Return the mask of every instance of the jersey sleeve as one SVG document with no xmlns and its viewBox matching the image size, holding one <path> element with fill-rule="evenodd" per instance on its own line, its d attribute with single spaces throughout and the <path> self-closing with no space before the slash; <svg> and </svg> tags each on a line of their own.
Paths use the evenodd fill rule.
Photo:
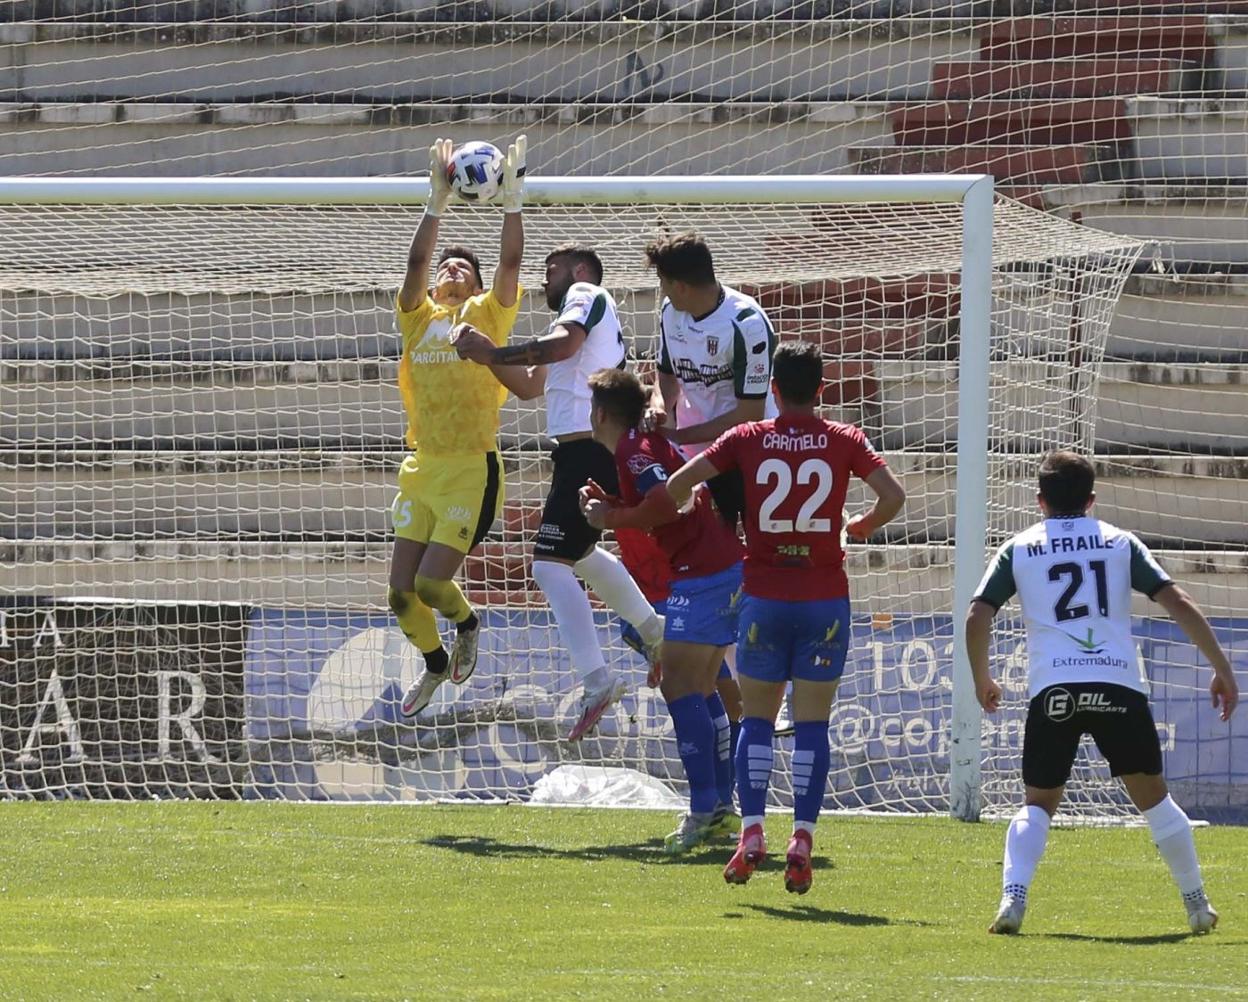
<svg viewBox="0 0 1248 1002">
<path fill-rule="evenodd" d="M 739 453 L 740 447 L 743 440 L 743 430 L 750 426 L 746 425 L 739 425 L 724 432 L 709 446 L 699 454 L 698 458 L 706 458 L 721 473 L 737 468 L 740 462 Z"/>
<path fill-rule="evenodd" d="M 1014 541 L 1010 540 L 999 549 L 977 588 L 973 598 L 988 603 L 997 611 L 1011 599 L 1017 591 L 1013 570 L 1013 559 Z"/>
<path fill-rule="evenodd" d="M 395 317 L 396 325 L 401 335 L 408 336 L 423 329 L 429 323 L 434 311 L 434 305 L 432 300 L 427 294 L 415 309 L 408 311 L 401 310 L 396 296 L 395 307 Z"/>
<path fill-rule="evenodd" d="M 657 372 L 669 375 L 675 374 L 667 344 L 666 319 L 668 305 L 665 301 L 660 313 L 659 354 L 656 366 Z"/>
<path fill-rule="evenodd" d="M 734 343 L 732 363 L 735 395 L 738 399 L 764 399 L 770 388 L 772 360 L 776 344 L 776 337 L 768 319 L 760 310 L 754 307 L 745 307 L 737 313 L 733 321 Z"/>
<path fill-rule="evenodd" d="M 1173 582 L 1170 577 L 1155 559 L 1147 547 L 1133 534 L 1127 533 L 1130 550 L 1131 587 L 1152 599 L 1161 589 Z"/>
<path fill-rule="evenodd" d="M 655 455 L 648 442 L 643 439 L 638 449 L 628 460 L 627 466 L 637 492 L 643 498 L 655 487 L 665 483 L 670 475 L 659 457 Z"/>
<path fill-rule="evenodd" d="M 573 323 L 583 327 L 588 334 L 606 316 L 607 300 L 605 292 L 593 286 L 581 282 L 570 287 L 555 321 L 555 325 Z"/>
<path fill-rule="evenodd" d="M 853 451 L 851 455 L 851 471 L 860 479 L 865 480 L 877 470 L 886 466 L 886 462 L 875 450 L 869 439 L 860 428 L 853 427 Z"/>
</svg>

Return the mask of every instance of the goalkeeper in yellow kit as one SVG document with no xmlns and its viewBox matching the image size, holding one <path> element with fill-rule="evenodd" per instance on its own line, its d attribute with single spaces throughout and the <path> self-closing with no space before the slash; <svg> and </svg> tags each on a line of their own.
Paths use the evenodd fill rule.
<svg viewBox="0 0 1248 1002">
<path fill-rule="evenodd" d="M 438 257 L 431 290 L 428 281 L 441 217 L 451 198 L 447 169 L 452 150 L 451 140 L 438 139 L 430 151 L 430 197 L 409 249 L 406 276 L 397 297 L 396 318 L 403 341 L 398 383 L 408 418 L 406 441 L 412 452 L 402 461 L 391 515 L 395 537 L 387 600 L 407 638 L 423 653 L 424 671 L 405 693 L 400 712 L 410 718 L 426 706 L 443 680 L 462 685 L 475 669 L 480 622 L 453 578 L 467 553 L 481 541 L 501 511 L 503 500 L 501 465 L 497 451 L 498 414 L 507 393 L 488 368 L 460 359 L 448 340 L 453 326 L 467 321 L 499 345 L 505 344 L 518 312 L 523 238 L 522 212 L 525 139 L 523 135 L 507 151 L 502 192 L 504 215 L 498 264 L 490 290 L 485 291 L 478 259 L 470 249 L 448 245 Z M 456 625 L 456 639 L 449 655 L 442 646 L 433 609 Z"/>
</svg>

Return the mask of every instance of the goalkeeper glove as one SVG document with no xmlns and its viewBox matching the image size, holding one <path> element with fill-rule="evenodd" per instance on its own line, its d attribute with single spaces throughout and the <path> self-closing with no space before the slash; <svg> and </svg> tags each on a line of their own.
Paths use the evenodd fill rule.
<svg viewBox="0 0 1248 1002">
<path fill-rule="evenodd" d="M 453 147 L 452 140 L 438 138 L 430 149 L 430 192 L 425 211 L 429 216 L 438 217 L 446 210 L 452 194 L 448 173 Z"/>
<path fill-rule="evenodd" d="M 526 169 L 527 136 L 521 135 L 508 148 L 504 159 L 503 190 L 503 207 L 505 213 L 515 213 L 523 211 L 524 181 Z"/>
</svg>

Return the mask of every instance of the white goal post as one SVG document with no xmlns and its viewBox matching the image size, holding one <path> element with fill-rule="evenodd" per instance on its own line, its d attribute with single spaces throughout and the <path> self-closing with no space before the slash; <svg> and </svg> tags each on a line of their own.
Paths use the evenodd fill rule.
<svg viewBox="0 0 1248 1002">
<path fill-rule="evenodd" d="M 205 471 L 269 461 L 319 475 L 362 450 L 338 410 L 371 377 L 390 398 L 398 394 L 370 369 L 342 377 L 342 354 L 318 354 L 322 327 L 340 344 L 362 293 L 378 292 L 369 314 L 380 318 L 400 275 L 406 241 L 429 186 L 420 178 L 10 178 L 0 179 L 0 218 L 13 238 L 0 256 L 0 365 L 5 365 L 2 450 L 9 450 L 0 503 L 17 525 L 7 550 L 5 596 L 57 604 L 78 600 L 216 602 L 307 611 L 357 606 L 384 615 L 384 541 L 374 523 L 352 530 L 357 500 L 318 488 L 345 528 L 317 537 L 307 507 L 292 521 L 295 473 L 271 494 L 233 480 L 207 523 L 201 497 L 194 515 L 135 517 L 143 490 L 117 472 L 133 451 L 193 457 Z M 1028 521 L 1029 462 L 1044 448 L 1089 445 L 1097 375 L 1110 317 L 1141 245 L 1131 239 L 1089 230 L 995 195 L 990 175 L 530 177 L 526 184 L 527 286 L 549 247 L 573 237 L 598 245 L 630 315 L 639 360 L 653 340 L 654 286 L 641 263 L 644 238 L 668 228 L 695 226 L 708 237 L 723 281 L 746 287 L 772 309 L 780 337 L 822 337 L 836 390 L 825 402 L 832 416 L 865 424 L 904 482 L 913 471 L 910 512 L 886 541 L 850 555 L 851 601 L 879 635 L 912 616 L 915 651 L 931 651 L 931 669 L 920 672 L 908 647 L 897 670 L 885 640 L 872 640 L 876 688 L 860 697 L 890 701 L 875 723 L 834 725 L 832 737 L 863 739 L 833 784 L 848 804 L 901 810 L 945 809 L 967 821 L 1008 802 L 1002 787 L 981 783 L 981 768 L 1003 774 L 1019 751 L 1004 727 L 986 748 L 960 623 L 993 544 Z M 369 700 L 350 692 L 353 674 L 313 712 L 311 694 L 280 704 L 307 714 L 299 724 L 328 797 L 402 799 L 427 795 L 524 796 L 557 764 L 624 765 L 680 786 L 679 768 L 663 734 L 644 733 L 642 697 L 594 742 L 572 750 L 546 724 L 548 688 L 528 678 L 538 656 L 510 637 L 482 665 L 514 680 L 490 694 L 497 780 L 465 781 L 484 756 L 467 738 L 463 708 L 443 707 L 425 725 L 440 738 L 395 738 L 385 753 L 364 749 L 362 719 L 376 738 L 379 709 L 361 710 L 349 735 L 342 722 Z M 539 597 L 523 582 L 523 506 L 544 475 L 534 449 L 536 411 L 512 404 L 501 432 L 513 444 L 518 513 L 496 544 L 465 571 L 472 586 L 536 636 Z M 260 403 L 260 392 L 198 396 L 178 365 L 242 365 L 228 342 L 240 297 L 268 317 L 286 310 L 286 296 L 303 303 L 268 346 L 248 319 L 248 364 L 319 364 L 309 392 Z M 247 674 L 245 736 L 213 760 L 230 766 L 205 779 L 181 761 L 167 788 L 189 795 L 265 786 L 256 776 L 297 752 L 273 750 L 284 727 L 257 720 L 271 693 Z M 191 712 L 221 712 L 226 703 L 178 667 L 162 669 L 159 762 L 213 757 Z M 46 347 L 44 336 L 92 338 L 101 313 L 126 317 L 127 338 L 176 346 L 139 353 L 154 379 L 167 379 L 168 396 L 202 412 L 138 420 L 135 365 L 110 348 Z M 31 712 L 0 727 L 29 774 L 41 743 L 66 743 L 65 698 L 46 686 L 22 691 Z M 443 222 L 443 236 L 493 252 L 498 218 L 494 209 L 455 206 Z M 130 756 L 111 773 L 72 779 L 61 748 L 53 781 L 94 790 L 156 785 Z M 57 394 L 68 355 L 111 369 L 97 382 Z M 922 679 L 925 717 L 907 717 L 907 680 Z M 553 639 L 540 652 L 553 678 L 570 680 Z M 68 501 L 41 497 L 42 479 L 60 478 Z M 385 421 L 393 458 L 399 434 L 391 400 Z M 917 763 L 902 769 L 877 750 L 894 749 Z M 105 462 L 112 476 L 67 482 Z M 264 376 L 249 370 L 230 385 L 258 386 Z M 1117 811 L 1120 804 L 1091 798 L 1088 812 Z M 183 671 L 189 703 L 170 695 Z M 319 434 L 288 445 L 299 425 Z M 161 311 L 157 321 L 134 321 L 148 307 Z M 431 769 L 446 773 L 434 784 L 417 775 Z M 138 732 L 116 739 L 147 747 Z M 529 327 L 542 328 L 540 303 Z"/>
</svg>

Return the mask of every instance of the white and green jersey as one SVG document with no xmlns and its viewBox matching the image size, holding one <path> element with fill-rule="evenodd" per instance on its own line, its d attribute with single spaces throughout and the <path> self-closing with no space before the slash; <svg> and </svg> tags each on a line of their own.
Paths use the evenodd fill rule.
<svg viewBox="0 0 1248 1002">
<path fill-rule="evenodd" d="M 1017 593 L 1026 628 L 1029 696 L 1057 683 L 1108 682 L 1148 693 L 1147 680 L 1141 675 L 1131 630 L 1130 594 L 1133 589 L 1152 597 L 1172 580 L 1134 534 L 1087 516 L 1046 519 L 1013 537 L 999 549 L 974 596 L 998 609 Z"/>
<path fill-rule="evenodd" d="M 735 409 L 738 399 L 764 399 L 764 417 L 775 417 L 778 411 L 769 391 L 777 337 L 761 306 L 754 299 L 722 284 L 719 302 L 709 314 L 696 318 L 686 312 L 676 310 L 666 298 L 661 309 L 658 372 L 676 375 L 681 383 L 681 396 L 675 412 L 676 427 L 689 427 L 711 421 Z M 685 445 L 681 448 L 688 456 L 698 453 L 701 447 Z"/>
<path fill-rule="evenodd" d="M 579 349 L 571 358 L 548 364 L 545 385 L 547 420 L 547 434 L 552 437 L 591 430 L 590 419 L 591 397 L 588 380 L 592 373 L 603 368 L 625 368 L 625 348 L 622 329 L 614 299 L 604 288 L 588 283 L 574 283 L 566 294 L 551 329 L 561 324 L 575 323 L 585 328 L 588 336 Z"/>
</svg>

